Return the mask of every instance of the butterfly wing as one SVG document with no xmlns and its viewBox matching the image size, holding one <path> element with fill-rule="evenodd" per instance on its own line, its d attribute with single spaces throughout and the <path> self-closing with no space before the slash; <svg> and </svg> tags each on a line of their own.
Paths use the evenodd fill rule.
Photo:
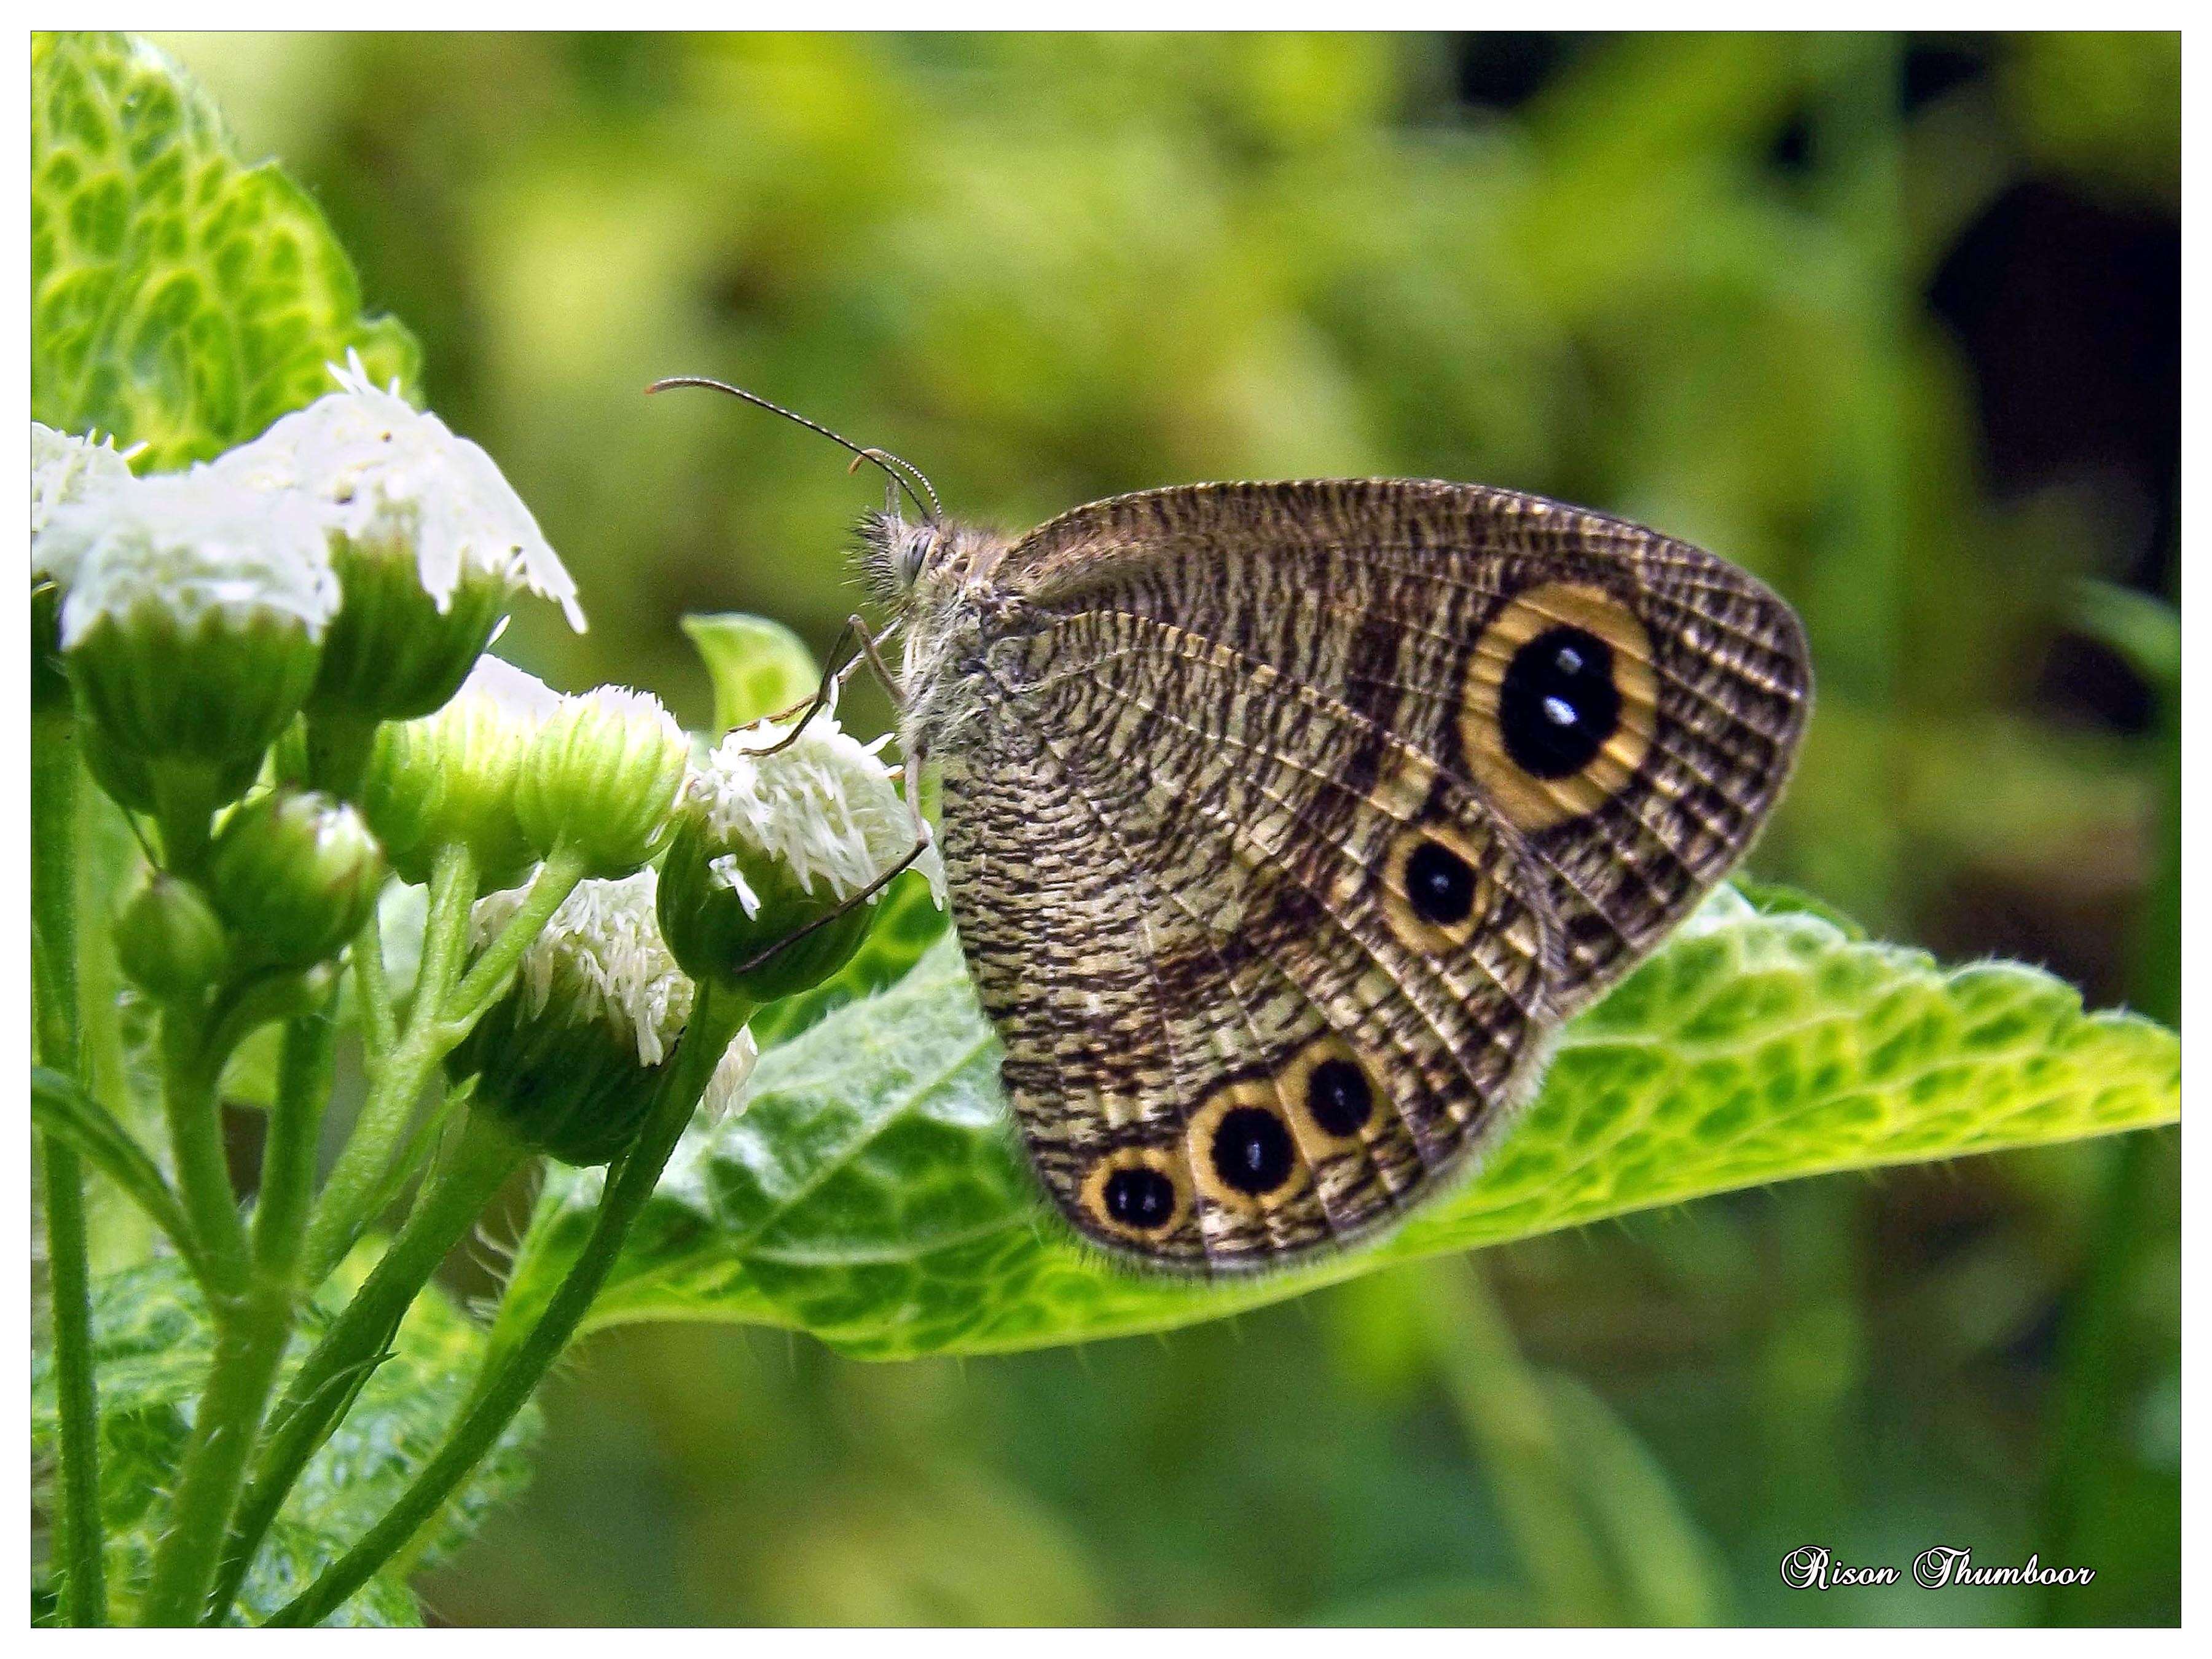
<svg viewBox="0 0 2212 1659">
<path fill-rule="evenodd" d="M 997 561 L 962 735 L 945 747 L 945 843 L 961 930 L 984 1004 L 1006 1037 L 1007 1087 L 1043 1182 L 1078 1229 L 1111 1248 L 1203 1272 L 1275 1264 L 1392 1219 L 1494 1138 L 1535 1060 L 1542 1032 L 1629 964 L 1741 856 L 1787 775 L 1810 689 L 1801 632 L 1786 605 L 1724 562 L 1636 526 L 1525 495 L 1439 483 L 1360 482 L 1190 486 L 1098 502 L 1046 525 Z"/>
</svg>

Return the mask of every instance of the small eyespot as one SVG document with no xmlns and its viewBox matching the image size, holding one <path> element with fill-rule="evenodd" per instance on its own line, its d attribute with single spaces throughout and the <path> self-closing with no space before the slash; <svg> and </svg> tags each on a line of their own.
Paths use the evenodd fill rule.
<svg viewBox="0 0 2212 1659">
<path fill-rule="evenodd" d="M 1407 900 L 1417 915 L 1426 922 L 1439 927 L 1452 927 L 1466 921 L 1473 910 L 1478 884 L 1476 872 L 1466 859 L 1435 840 L 1424 840 L 1415 846 L 1407 860 L 1405 875 Z"/>
<path fill-rule="evenodd" d="M 1324 1133 L 1342 1140 L 1358 1133 L 1373 1115 L 1374 1097 L 1366 1078 L 1357 1064 L 1342 1057 L 1328 1057 L 1314 1065 L 1305 1081 L 1305 1103 L 1309 1115 Z"/>
<path fill-rule="evenodd" d="M 1110 1233 L 1133 1239 L 1162 1240 L 1188 1214 L 1189 1191 L 1176 1154 L 1164 1148 L 1125 1146 L 1102 1157 L 1088 1171 L 1081 1185 L 1079 1206 L 1085 1214 Z"/>
<path fill-rule="evenodd" d="M 1173 1220 L 1177 1206 L 1174 1182 L 1160 1170 L 1138 1164 L 1114 1170 L 1103 1186 L 1102 1199 L 1107 1216 L 1119 1225 L 1141 1232 L 1155 1232 Z"/>
<path fill-rule="evenodd" d="M 1260 1106 L 1237 1106 L 1222 1114 L 1212 1136 L 1211 1156 L 1215 1174 L 1224 1185 L 1250 1197 L 1262 1197 L 1284 1186 L 1297 1166 L 1295 1148 L 1288 1128 L 1275 1113 Z"/>
</svg>

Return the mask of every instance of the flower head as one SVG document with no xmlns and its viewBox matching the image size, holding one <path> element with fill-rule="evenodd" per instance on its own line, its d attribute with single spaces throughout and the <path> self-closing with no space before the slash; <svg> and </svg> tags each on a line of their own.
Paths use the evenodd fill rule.
<svg viewBox="0 0 2212 1659">
<path fill-rule="evenodd" d="M 810 720 L 787 747 L 769 754 L 790 732 L 766 721 L 731 732 L 686 781 L 687 799 L 713 837 L 739 842 L 783 866 L 810 896 L 819 881 L 834 898 L 847 899 L 865 890 L 914 848 L 915 823 L 891 774 L 878 757 L 889 735 L 864 745 L 842 730 L 833 714 Z M 711 866 L 755 915 L 759 906 L 745 879 L 744 855 L 734 852 L 714 858 Z M 933 844 L 915 861 L 942 905 L 944 890 L 941 858 Z"/>
<path fill-rule="evenodd" d="M 258 439 L 222 456 L 209 468 L 250 493 L 304 501 L 325 526 L 344 597 L 309 705 L 311 714 L 375 721 L 419 717 L 443 705 L 495 634 L 514 594 L 524 588 L 556 600 L 578 631 L 585 627 L 574 583 L 529 511 L 483 450 L 390 391 L 374 386 L 353 357 L 348 368 L 331 368 L 340 389 L 276 422 Z"/>
<path fill-rule="evenodd" d="M 453 434 L 441 419 L 369 380 L 356 353 L 349 353 L 347 367 L 329 367 L 339 389 L 273 423 L 260 437 L 219 459 L 211 467 L 269 490 L 301 494 L 316 505 L 327 523 L 350 543 L 411 558 L 422 587 L 444 612 L 466 576 L 478 574 L 556 601 L 576 631 L 586 628 L 574 582 L 528 509 L 480 445 Z"/>
<path fill-rule="evenodd" d="M 252 497 L 204 472 L 119 483 L 54 508 L 41 535 L 40 556 L 50 568 L 73 573 L 59 615 L 59 639 L 82 712 L 117 750 L 172 773 L 186 767 L 244 776 L 301 706 L 319 664 L 321 641 L 341 597 L 321 527 L 302 503 Z"/>
<path fill-rule="evenodd" d="M 304 968 L 337 956 L 373 914 L 387 872 L 384 854 L 356 808 L 319 793 L 281 787 L 250 799 L 230 814 L 216 839 L 207 867 L 208 893 L 242 956 L 280 967 Z"/>
<path fill-rule="evenodd" d="M 626 688 L 606 685 L 580 696 L 564 697 L 538 732 L 521 778 L 516 810 L 533 851 L 542 859 L 561 846 L 575 847 L 587 856 L 594 877 L 617 878 L 643 864 L 665 844 L 673 801 L 684 778 L 690 748 L 684 734 L 656 697 Z"/>
<path fill-rule="evenodd" d="M 520 878 L 533 858 L 515 811 L 518 793 L 531 750 L 543 725 L 561 706 L 562 697 L 539 679 L 495 656 L 480 657 L 462 687 L 443 708 L 423 718 L 379 727 L 358 793 L 364 811 L 404 879 L 426 881 L 433 856 L 440 847 L 460 843 L 471 848 L 482 881 L 500 884 Z"/>
<path fill-rule="evenodd" d="M 854 902 L 915 851 L 915 823 L 873 744 L 860 744 L 824 717 L 808 722 L 786 747 L 775 748 L 789 732 L 763 724 L 730 734 L 687 778 L 663 872 L 662 923 L 678 957 L 695 977 L 712 976 L 758 1001 L 790 995 L 817 983 L 848 959 L 869 927 L 866 908 Z M 942 870 L 934 847 L 926 845 L 917 863 L 941 898 Z"/>
<path fill-rule="evenodd" d="M 295 624 L 309 640 L 319 640 L 342 598 L 320 526 L 303 502 L 255 498 L 205 471 L 155 477 L 99 490 L 52 509 L 45 527 L 38 553 L 48 569 L 71 572 L 70 591 L 61 613 L 62 646 L 71 650 L 103 620 L 127 623 L 149 614 L 185 630 L 210 620 L 244 628 L 267 622 Z"/>
<path fill-rule="evenodd" d="M 641 1127 L 658 1081 L 690 1018 L 696 994 L 663 940 L 654 916 L 658 878 L 649 866 L 617 880 L 586 880 L 565 900 L 523 954 L 514 985 L 456 1053 L 455 1070 L 478 1077 L 477 1099 L 501 1115 L 524 1144 L 577 1165 L 603 1163 L 625 1147 Z M 742 1032 L 720 1058 L 702 1104 L 710 1115 L 726 1109 L 744 1085 L 757 1050 Z M 472 922 L 480 940 L 489 939 L 515 915 L 526 889 L 490 894 L 477 904 Z"/>
</svg>

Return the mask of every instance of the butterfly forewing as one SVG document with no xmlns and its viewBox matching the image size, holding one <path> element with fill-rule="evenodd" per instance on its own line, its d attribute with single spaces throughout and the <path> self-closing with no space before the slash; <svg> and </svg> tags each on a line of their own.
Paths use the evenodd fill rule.
<svg viewBox="0 0 2212 1659">
<path fill-rule="evenodd" d="M 1396 1216 L 1494 1139 L 1534 1061 L 1544 1031 L 1633 959 L 1740 856 L 1787 774 L 1808 688 L 1802 639 L 1787 608 L 1732 566 L 1634 526 L 1533 498 L 1447 483 L 1365 482 L 1190 487 L 1115 499 L 1055 520 L 997 561 L 963 732 L 945 750 L 945 841 L 960 929 L 984 1002 L 1006 1041 L 1006 1078 L 1036 1168 L 1073 1224 L 1109 1247 L 1200 1271 L 1281 1262 Z"/>
</svg>

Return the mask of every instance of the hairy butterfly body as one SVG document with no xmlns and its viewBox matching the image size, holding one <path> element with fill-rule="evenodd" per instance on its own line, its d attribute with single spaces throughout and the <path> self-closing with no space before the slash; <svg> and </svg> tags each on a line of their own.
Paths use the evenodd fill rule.
<svg viewBox="0 0 2212 1659">
<path fill-rule="evenodd" d="M 1528 1092 L 1549 1032 L 1648 951 L 1742 854 L 1784 786 L 1808 704 L 1809 670 L 1798 621 L 1765 587 L 1720 559 L 1636 526 L 1524 495 L 1445 483 L 1369 480 L 1191 486 L 1129 495 L 1079 508 L 1017 540 L 887 511 L 866 528 L 871 569 L 904 614 L 903 743 L 942 770 L 942 841 L 958 931 L 983 1005 L 1005 1041 L 1004 1079 L 1036 1174 L 1073 1226 L 1112 1251 L 1185 1272 L 1226 1273 L 1283 1264 L 1387 1224 L 1473 1164 Z"/>
</svg>

